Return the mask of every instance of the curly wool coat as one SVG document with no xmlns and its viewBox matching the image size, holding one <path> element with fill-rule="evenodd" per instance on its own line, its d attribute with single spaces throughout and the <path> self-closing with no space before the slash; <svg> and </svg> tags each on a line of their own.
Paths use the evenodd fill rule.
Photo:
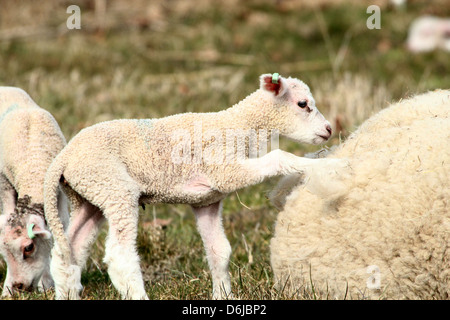
<svg viewBox="0 0 450 320">
<path fill-rule="evenodd" d="M 450 299 L 450 293 L 450 117 L 450 90 L 438 90 L 401 101 L 383 110 L 369 119 L 327 158 L 347 158 L 351 165 L 351 172 L 340 182 L 311 180 L 303 181 L 299 178 L 283 179 L 271 195 L 273 203 L 283 208 L 278 217 L 274 236 L 271 242 L 271 262 L 276 280 L 292 290 L 313 285 L 316 292 L 321 292 L 324 297 L 341 299 L 345 298 L 396 299 Z"/>
</svg>

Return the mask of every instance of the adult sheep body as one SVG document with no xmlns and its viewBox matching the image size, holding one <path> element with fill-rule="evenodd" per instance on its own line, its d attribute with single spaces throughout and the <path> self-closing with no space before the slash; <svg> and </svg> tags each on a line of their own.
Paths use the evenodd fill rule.
<svg viewBox="0 0 450 320">
<path fill-rule="evenodd" d="M 348 158 L 352 171 L 338 184 L 327 188 L 327 184 L 317 185 L 315 179 L 290 178 L 281 180 L 271 195 L 273 203 L 283 208 L 278 217 L 274 236 L 271 242 L 271 262 L 276 280 L 292 290 L 313 285 L 316 293 L 321 292 L 323 297 L 333 298 L 439 299 L 449 299 L 450 295 L 450 115 L 450 90 L 437 90 L 396 103 L 370 118 L 327 158 Z"/>
</svg>

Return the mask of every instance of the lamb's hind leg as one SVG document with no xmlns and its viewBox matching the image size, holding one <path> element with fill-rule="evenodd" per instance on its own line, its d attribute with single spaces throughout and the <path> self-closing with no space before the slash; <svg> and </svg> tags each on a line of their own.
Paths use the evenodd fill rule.
<svg viewBox="0 0 450 320">
<path fill-rule="evenodd" d="M 108 273 L 112 282 L 123 298 L 137 300 L 148 299 L 144 286 L 140 266 L 136 245 L 138 214 L 138 206 L 137 201 L 133 204 L 125 202 L 118 208 L 113 208 L 105 209 L 104 213 L 109 223 L 109 232 L 106 240 L 105 255 L 104 261 L 108 264 Z"/>
<path fill-rule="evenodd" d="M 105 245 L 105 252 L 104 261 L 108 266 L 108 273 L 112 282 L 123 298 L 132 299 L 147 299 L 141 272 L 136 245 L 138 216 L 138 201 L 141 193 L 140 186 L 129 176 L 127 168 L 122 164 L 105 157 L 92 160 L 89 172 L 96 172 L 95 177 L 87 178 L 80 181 L 78 189 L 83 187 L 84 192 L 79 194 L 90 203 L 101 210 L 109 225 L 109 229 Z M 79 180 L 79 174 L 68 178 L 66 172 L 66 178 L 69 183 Z M 81 253 L 84 251 L 80 244 Z"/>
<path fill-rule="evenodd" d="M 222 201 L 204 207 L 198 208 L 193 208 L 196 216 L 198 229 L 203 241 L 209 266 L 212 274 L 213 290 L 213 299 L 223 299 L 231 296 L 231 288 L 230 277 L 228 271 L 228 267 L 231 251 L 231 247 L 227 239 L 223 229 L 221 217 L 222 207 Z"/>
<path fill-rule="evenodd" d="M 65 194 L 70 203 L 71 212 L 69 223 L 68 219 L 66 198 L 60 193 L 58 200 L 58 208 L 60 217 L 63 222 L 70 245 L 71 253 L 71 262 L 70 269 L 61 259 L 58 248 L 55 246 L 52 251 L 51 271 L 55 284 L 56 294 L 58 299 L 79 299 L 79 294 L 82 288 L 81 283 L 81 272 L 87 259 L 90 246 L 95 239 L 100 226 L 104 219 L 101 211 L 96 207 L 91 204 L 68 185 L 62 185 Z"/>
<path fill-rule="evenodd" d="M 73 258 L 78 266 L 82 269 L 84 266 L 89 253 L 89 249 L 96 238 L 98 231 L 105 219 L 102 212 L 96 207 L 85 200 L 72 215 L 72 218 L 69 226 L 68 233 L 72 250 Z"/>
</svg>

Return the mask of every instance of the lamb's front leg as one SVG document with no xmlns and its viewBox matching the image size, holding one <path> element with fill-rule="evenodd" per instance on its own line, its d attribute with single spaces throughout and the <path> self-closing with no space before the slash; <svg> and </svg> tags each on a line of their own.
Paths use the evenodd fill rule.
<svg viewBox="0 0 450 320">
<path fill-rule="evenodd" d="M 228 271 L 228 267 L 231 251 L 231 247 L 226 237 L 222 224 L 222 219 L 221 215 L 222 211 L 222 200 L 206 207 L 196 208 L 193 207 L 196 217 L 198 229 L 204 245 L 209 266 L 211 271 L 213 286 L 213 299 L 223 299 L 231 296 L 231 288 L 230 277 Z"/>
<path fill-rule="evenodd" d="M 306 180 L 312 177 L 316 177 L 318 172 L 333 170 L 347 166 L 348 166 L 347 160 L 337 159 L 314 159 L 299 157 L 293 154 L 277 149 L 259 158 L 245 159 L 240 167 L 240 172 L 236 172 L 233 174 L 238 174 L 243 177 L 235 180 L 239 181 L 243 181 L 245 185 L 234 186 L 236 189 L 245 187 L 251 185 L 257 184 L 268 178 L 276 176 L 283 176 L 296 173 L 303 173 Z M 229 190 L 230 193 L 235 190 Z"/>
</svg>

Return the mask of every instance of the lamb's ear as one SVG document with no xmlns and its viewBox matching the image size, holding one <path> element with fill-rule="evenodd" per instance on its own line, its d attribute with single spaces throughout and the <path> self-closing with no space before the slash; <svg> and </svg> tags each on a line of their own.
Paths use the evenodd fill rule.
<svg viewBox="0 0 450 320">
<path fill-rule="evenodd" d="M 279 97 L 283 96 L 287 91 L 288 87 L 286 83 L 286 80 L 278 74 L 274 73 L 275 74 L 264 74 L 260 76 L 260 88 L 267 91 L 275 95 L 273 96 Z"/>
<path fill-rule="evenodd" d="M 27 230 L 28 236 L 32 239 L 39 236 L 43 238 L 44 239 L 50 239 L 52 236 L 50 232 L 46 228 L 44 219 L 42 217 L 35 215 L 31 215 L 29 220 L 28 221 L 27 226 Z"/>
</svg>

